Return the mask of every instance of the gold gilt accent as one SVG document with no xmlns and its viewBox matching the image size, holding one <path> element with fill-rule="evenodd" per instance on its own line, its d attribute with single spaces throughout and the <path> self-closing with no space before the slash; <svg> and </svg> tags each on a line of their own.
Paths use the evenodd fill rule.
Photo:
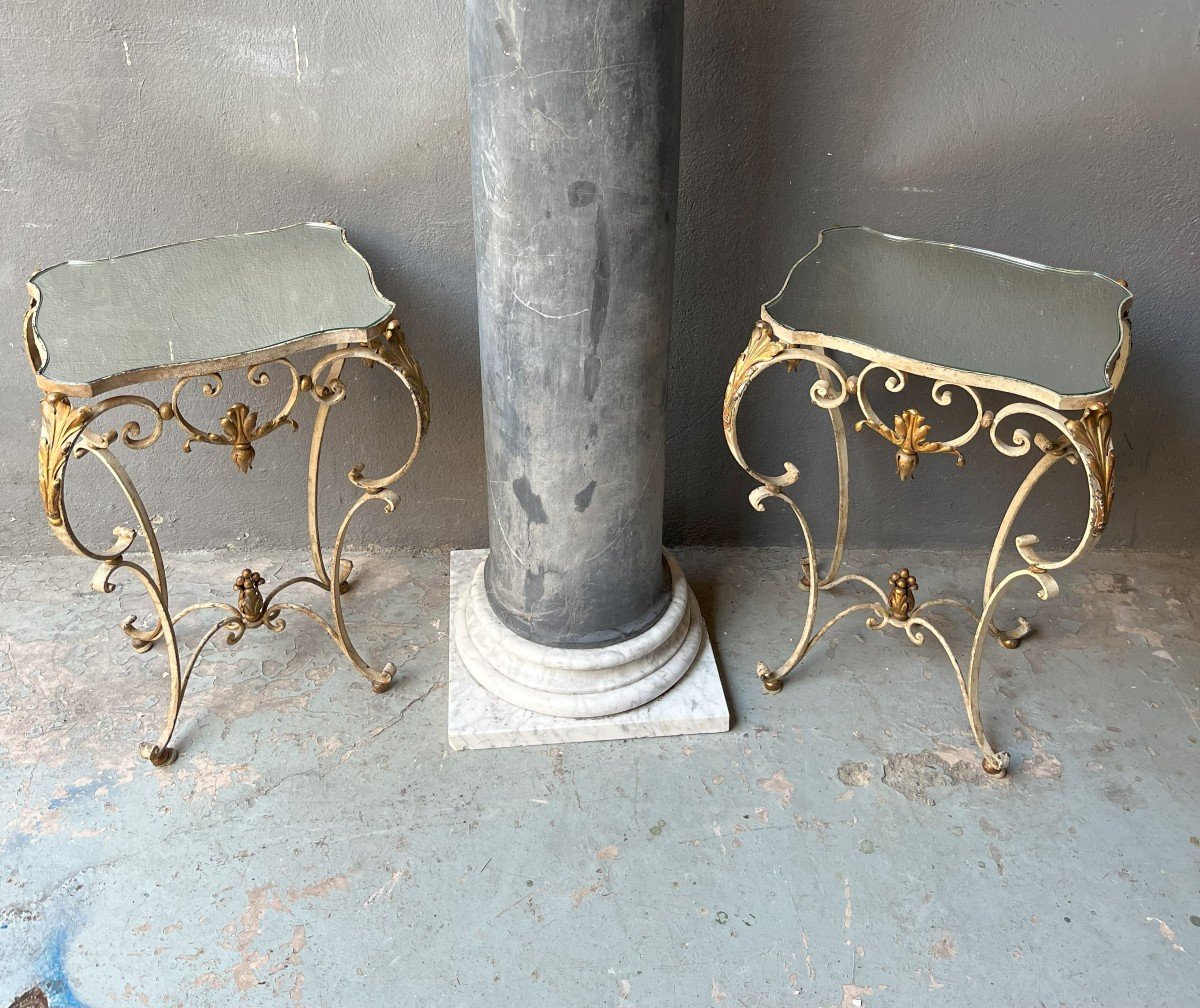
<svg viewBox="0 0 1200 1008">
<path fill-rule="evenodd" d="M 388 322 L 384 335 L 384 345 L 381 349 L 383 356 L 391 356 L 405 377 L 412 393 L 417 401 L 421 433 L 427 433 L 430 421 L 429 394 L 419 364 L 407 346 L 406 340 L 397 320 L 393 319 Z"/>
<path fill-rule="evenodd" d="M 251 411 L 246 405 L 239 402 L 234 404 L 228 409 L 225 417 L 220 420 L 220 426 L 231 446 L 231 457 L 238 469 L 243 473 L 247 473 L 251 469 L 255 451 L 252 444 L 258 417 L 257 411 Z"/>
<path fill-rule="evenodd" d="M 944 443 L 925 441 L 931 428 L 917 410 L 907 408 L 903 413 L 894 417 L 894 429 L 888 429 L 883 423 L 868 419 L 859 420 L 854 427 L 859 432 L 866 426 L 897 447 L 896 464 L 899 477 L 902 481 L 912 477 L 920 454 L 941 453 L 950 453 L 956 456 L 956 466 L 964 466 L 964 459 L 957 449 Z"/>
<path fill-rule="evenodd" d="M 296 421 L 285 413 L 276 416 L 264 424 L 258 425 L 258 412 L 249 408 L 245 403 L 237 402 L 230 406 L 219 422 L 220 433 L 204 431 L 193 426 L 179 412 L 176 394 L 174 407 L 177 420 L 189 433 L 181 448 L 188 454 L 193 443 L 199 442 L 230 446 L 232 461 L 242 473 L 249 473 L 256 453 L 252 443 L 286 424 L 297 427 Z"/>
<path fill-rule="evenodd" d="M 1112 506 L 1115 488 L 1115 455 L 1111 440 L 1111 414 L 1106 405 L 1097 403 L 1086 406 L 1079 418 L 1066 420 L 1066 427 L 1083 450 L 1082 459 L 1098 489 L 1099 496 L 1095 501 L 1095 510 L 1092 523 L 1092 534 L 1098 536 L 1105 528 Z"/>
<path fill-rule="evenodd" d="M 265 580 L 259 572 L 247 568 L 242 570 L 241 574 L 235 579 L 234 586 L 237 593 L 237 603 L 238 609 L 248 626 L 255 626 L 263 620 L 265 609 L 265 604 L 260 589 Z"/>
<path fill-rule="evenodd" d="M 56 528 L 63 526 L 63 473 L 69 450 L 91 418 L 93 412 L 89 407 L 73 408 L 68 398 L 58 393 L 50 393 L 41 402 L 42 424 L 38 455 L 39 473 L 39 486 L 46 514 L 50 525 Z"/>
<path fill-rule="evenodd" d="M 916 608 L 914 592 L 919 586 L 916 579 L 907 568 L 901 568 L 890 576 L 888 581 L 889 587 L 888 604 L 892 618 L 902 622 L 907 620 Z"/>
<path fill-rule="evenodd" d="M 784 346 L 775 339 L 770 325 L 765 320 L 760 320 L 755 325 L 746 347 L 737 360 L 731 373 L 726 393 L 722 418 L 724 429 L 728 432 L 732 426 L 734 409 L 744 393 L 749 383 L 763 366 L 784 350 Z"/>
</svg>

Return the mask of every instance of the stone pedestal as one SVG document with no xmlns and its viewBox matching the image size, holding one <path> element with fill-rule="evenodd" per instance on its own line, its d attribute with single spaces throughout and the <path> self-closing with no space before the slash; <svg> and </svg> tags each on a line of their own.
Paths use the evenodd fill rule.
<svg viewBox="0 0 1200 1008">
<path fill-rule="evenodd" d="M 705 635 L 684 674 L 673 687 L 646 704 L 613 714 L 590 717 L 563 717 L 526 709 L 504 699 L 481 684 L 476 674 L 484 664 L 470 642 L 470 624 L 476 620 L 468 601 L 487 550 L 464 550 L 451 553 L 451 636 L 449 690 L 449 745 L 458 750 L 728 731 L 729 713 L 712 649 Z M 523 666 L 527 672 L 547 671 L 550 667 L 531 660 Z M 698 620 L 691 624 L 703 634 L 703 624 Z M 586 660 L 589 648 L 574 652 Z"/>
<path fill-rule="evenodd" d="M 470 572 L 456 559 L 451 664 L 506 707 L 557 719 L 592 719 L 619 715 L 654 701 L 704 665 L 706 634 L 685 578 L 661 551 L 665 399 L 677 186 L 683 0 L 566 0 L 516 7 L 489 0 L 468 0 L 475 228 L 491 550 Z"/>
</svg>

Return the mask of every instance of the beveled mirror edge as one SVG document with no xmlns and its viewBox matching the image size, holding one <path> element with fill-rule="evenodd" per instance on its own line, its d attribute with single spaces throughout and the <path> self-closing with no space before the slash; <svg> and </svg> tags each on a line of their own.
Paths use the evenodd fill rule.
<svg viewBox="0 0 1200 1008">
<path fill-rule="evenodd" d="M 761 318 L 770 325 L 775 336 L 783 342 L 838 350 L 863 359 L 895 367 L 907 373 L 1020 395 L 1059 410 L 1080 409 L 1092 403 L 1109 403 L 1118 387 L 1128 360 L 1132 336 L 1129 312 L 1133 297 L 1127 282 L 1093 271 L 1056 267 L 970 246 L 895 235 L 862 225 L 838 225 L 820 231 L 815 245 L 792 265 L 779 292 L 761 305 Z M 862 343 L 820 332 L 795 330 L 775 319 L 769 310 L 784 294 L 796 270 L 820 248 L 827 233 L 844 230 L 864 231 L 892 241 L 918 243 L 962 250 L 1022 266 L 1058 273 L 1097 278 L 1120 288 L 1125 293 L 1117 309 L 1118 341 L 1105 364 L 1105 387 L 1094 392 L 1065 394 L 1030 381 L 982 372 L 969 371 L 890 353 Z"/>
<path fill-rule="evenodd" d="M 189 245 L 243 237 L 252 237 L 260 235 L 278 233 L 298 228 L 314 228 L 339 232 L 343 244 L 363 261 L 370 275 L 370 266 L 357 250 L 349 243 L 345 229 L 331 221 L 303 221 L 277 227 L 245 232 L 236 232 L 218 235 L 211 235 L 174 242 L 169 242 L 107 257 L 89 260 L 69 259 L 35 271 L 28 280 L 32 284 L 38 277 L 64 266 L 93 265 L 114 262 L 164 250 Z M 374 290 L 379 293 L 377 286 Z"/>
<path fill-rule="evenodd" d="M 363 343 L 382 335 L 397 306 L 378 289 L 370 262 L 349 242 L 346 230 L 332 221 L 317 222 L 309 221 L 269 229 L 200 238 L 165 244 L 97 260 L 69 260 L 35 271 L 26 283 L 31 302 L 23 321 L 26 352 L 38 386 L 43 392 L 57 392 L 68 396 L 90 397 L 142 382 L 204 375 L 213 372 L 216 364 L 222 371 L 242 366 L 247 367 L 269 362 L 289 353 L 321 348 L 339 343 Z M 314 332 L 269 347 L 223 357 L 133 369 L 102 377 L 89 382 L 57 382 L 43 373 L 49 362 L 46 348 L 36 330 L 36 317 L 42 294 L 36 283 L 37 278 L 61 266 L 106 263 L 164 249 L 201 242 L 287 231 L 299 227 L 313 227 L 338 231 L 343 244 L 364 266 L 373 292 L 386 309 L 381 317 L 367 326 Z"/>
</svg>

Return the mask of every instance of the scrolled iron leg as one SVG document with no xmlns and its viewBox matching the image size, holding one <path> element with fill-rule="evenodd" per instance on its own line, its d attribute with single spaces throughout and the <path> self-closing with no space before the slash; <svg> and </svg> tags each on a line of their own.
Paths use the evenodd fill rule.
<svg viewBox="0 0 1200 1008">
<path fill-rule="evenodd" d="M 176 760 L 177 750 L 169 744 L 176 729 L 187 683 L 182 673 L 177 635 L 169 610 L 168 591 L 161 551 L 141 498 L 123 467 L 107 448 L 86 443 L 79 453 L 90 453 L 106 467 L 121 486 L 136 514 L 151 557 L 153 573 L 141 565 L 127 560 L 121 555 L 102 562 L 92 581 L 92 588 L 105 594 L 114 591 L 113 576 L 122 570 L 127 570 L 141 582 L 155 610 L 156 624 L 152 630 L 141 634 L 132 630 L 135 617 L 128 617 L 121 625 L 137 652 L 144 653 L 159 639 L 163 639 L 169 677 L 168 704 L 162 728 L 156 742 L 142 742 L 138 749 L 139 755 L 157 767 L 167 766 Z"/>
<path fill-rule="evenodd" d="M 969 658 L 965 683 L 961 682 L 965 711 L 976 744 L 982 754 L 982 768 L 989 775 L 999 778 L 1006 776 L 1010 758 L 1006 751 L 998 751 L 989 743 L 983 723 L 979 697 L 980 675 L 984 648 L 989 635 L 993 633 L 995 613 L 1001 599 L 1011 584 L 1021 577 L 1031 578 L 1039 584 L 1038 597 L 1044 600 L 1055 598 L 1060 590 L 1055 579 L 1043 571 L 1025 569 L 1011 572 L 996 586 L 986 600 L 977 625 Z"/>
<path fill-rule="evenodd" d="M 370 681 L 374 693 L 384 693 L 392 686 L 396 666 L 389 661 L 380 669 L 376 669 L 366 661 L 356 649 L 345 621 L 342 602 L 342 587 L 336 579 L 331 582 L 330 589 L 331 606 L 336 633 L 334 638 L 340 648 L 358 671 Z M 347 530 L 354 515 L 361 507 L 375 500 L 382 501 L 386 513 L 393 512 L 398 499 L 392 491 L 386 489 L 373 493 L 364 493 L 348 511 L 336 536 L 332 557 L 332 568 L 338 570 Z"/>
<path fill-rule="evenodd" d="M 378 669 L 366 661 L 355 647 L 345 620 L 342 600 L 352 565 L 342 556 L 351 520 L 359 509 L 374 501 L 381 501 L 386 513 L 393 512 L 399 498 L 389 487 L 402 477 L 414 462 L 429 424 L 429 400 L 419 366 L 408 350 L 397 322 L 391 320 L 381 339 L 367 344 L 341 347 L 323 356 L 313 368 L 311 392 L 318 403 L 318 414 L 310 450 L 309 521 L 312 558 L 319 581 L 329 591 L 333 622 L 325 625 L 326 630 L 358 671 L 369 680 L 375 693 L 385 692 L 392 684 L 396 666 L 390 661 Z M 346 396 L 340 375 L 345 362 L 352 358 L 363 360 L 370 366 L 380 364 L 398 377 L 410 393 L 414 408 L 415 430 L 412 448 L 407 459 L 396 471 L 377 479 L 364 478 L 362 465 L 356 465 L 348 472 L 348 480 L 363 493 L 348 510 L 337 532 L 328 569 L 324 564 L 318 526 L 318 478 L 322 438 L 329 408 Z"/>
<path fill-rule="evenodd" d="M 322 387 L 314 392 L 317 403 L 310 443 L 308 483 L 307 492 L 307 513 L 311 556 L 316 580 L 327 590 L 331 590 L 331 580 L 325 563 L 321 539 L 319 519 L 319 478 L 322 447 L 330 409 L 346 394 L 340 378 L 345 362 L 345 357 L 338 357 L 330 361 L 322 383 Z M 349 591 L 353 562 L 347 559 L 342 561 L 344 566 L 339 590 L 343 594 Z M 338 349 L 347 350 L 347 345 Z"/>
<path fill-rule="evenodd" d="M 1111 513 L 1115 473 L 1115 460 L 1111 437 L 1111 416 L 1105 404 L 1088 405 L 1078 418 L 1066 418 L 1037 404 L 1014 403 L 999 411 L 990 432 L 993 443 L 1003 454 L 1014 457 L 1027 453 L 1034 444 L 1044 453 L 1027 475 L 1010 504 L 999 529 L 989 559 L 984 588 L 984 604 L 975 633 L 963 687 L 964 703 L 972 732 L 983 755 L 983 770 L 997 778 L 1005 775 L 1009 760 L 1008 753 L 994 750 L 984 733 L 978 695 L 984 644 L 990 634 L 1006 647 L 1014 649 L 1031 628 L 1027 620 L 1019 617 L 1015 628 L 1003 629 L 996 623 L 996 611 L 1008 587 L 1020 577 L 1032 578 L 1038 585 L 1038 597 L 1046 601 L 1060 594 L 1054 573 L 1071 565 L 1093 549 Z M 1030 534 L 1018 535 L 1013 542 L 1026 567 L 1012 572 L 996 583 L 996 574 L 1002 550 L 1006 544 L 1019 511 L 1041 477 L 1061 459 L 1081 465 L 1088 485 L 1088 521 L 1076 547 L 1064 559 L 1048 560 L 1037 551 L 1038 537 Z M 1063 435 L 1054 441 L 1042 434 L 1031 437 L 1026 431 L 1017 430 L 1008 443 L 996 435 L 999 422 L 1018 413 L 1039 417 L 1058 429 Z"/>
<path fill-rule="evenodd" d="M 783 680 L 801 659 L 816 638 L 810 636 L 815 619 L 817 600 L 820 590 L 835 584 L 843 553 L 848 513 L 848 475 L 845 430 L 840 407 L 848 398 L 852 385 L 842 368 L 825 353 L 778 341 L 766 320 L 755 323 L 746 347 L 731 372 L 724 399 L 722 422 L 727 444 L 738 463 L 759 485 L 749 496 L 750 505 L 761 512 L 768 498 L 780 499 L 790 507 L 800 526 L 804 539 L 803 571 L 799 582 L 809 593 L 803 632 L 792 654 L 778 669 L 773 669 L 759 661 L 756 671 L 766 693 L 777 693 L 782 690 Z M 753 380 L 767 368 L 783 363 L 790 372 L 800 361 L 815 365 L 818 377 L 809 390 L 809 397 L 813 404 L 829 411 L 836 444 L 839 486 L 839 507 L 837 536 L 829 570 L 823 577 L 818 568 L 812 535 L 805 517 L 796 504 L 782 490 L 798 481 L 800 471 L 790 462 L 786 462 L 782 473 L 775 476 L 763 475 L 747 463 L 738 440 L 737 419 L 742 399 Z"/>
<path fill-rule="evenodd" d="M 989 558 L 984 586 L 984 602 L 993 594 L 999 562 L 1005 547 L 1009 542 L 1015 519 L 1034 488 L 1042 478 L 1066 454 L 1043 437 L 1038 443 L 1044 454 L 1030 471 L 1012 499 L 997 532 Z M 1025 617 L 1017 617 L 1015 625 L 1002 628 L 993 617 L 988 623 L 988 633 L 1007 649 L 1015 649 L 1032 630 L 1031 624 Z"/>
<path fill-rule="evenodd" d="M 144 436 L 136 421 L 127 421 L 118 437 L 126 446 L 137 449 L 151 446 L 161 434 L 163 421 L 171 416 L 171 410 L 138 396 L 116 396 L 102 402 L 74 407 L 65 396 L 53 392 L 43 400 L 39 460 L 39 485 L 48 522 L 56 537 L 71 551 L 99 563 L 91 584 L 94 590 L 108 594 L 115 589 L 113 578 L 122 570 L 130 572 L 144 586 L 157 618 L 153 629 L 138 632 L 131 616 L 121 626 L 139 652 L 148 649 L 160 636 L 165 640 L 170 686 L 167 714 L 158 740 L 141 744 L 139 754 L 158 767 L 173 761 L 176 752 L 169 744 L 178 720 L 184 689 L 177 644 L 169 610 L 168 591 L 161 551 L 144 503 L 125 469 L 109 449 L 118 436 L 117 432 L 96 433 L 88 425 L 112 408 L 137 407 L 152 411 L 155 426 Z M 118 484 L 131 507 L 152 559 L 149 568 L 124 558 L 139 532 L 133 527 L 120 527 L 114 530 L 114 542 L 108 550 L 91 549 L 80 540 L 71 525 L 64 487 L 69 461 L 90 455 L 103 465 Z"/>
<path fill-rule="evenodd" d="M 838 478 L 838 511 L 835 541 L 829 568 L 824 577 L 819 577 L 819 587 L 825 588 L 838 577 L 844 555 L 850 508 L 848 448 L 844 418 L 841 406 L 827 408 L 834 437 Z M 807 556 L 802 562 L 804 573 L 800 582 L 802 587 L 808 588 L 815 568 L 815 559 Z M 820 380 L 831 386 L 833 375 L 828 368 L 818 365 L 817 369 Z M 848 389 L 853 388 L 854 380 L 850 379 L 843 383 Z"/>
</svg>

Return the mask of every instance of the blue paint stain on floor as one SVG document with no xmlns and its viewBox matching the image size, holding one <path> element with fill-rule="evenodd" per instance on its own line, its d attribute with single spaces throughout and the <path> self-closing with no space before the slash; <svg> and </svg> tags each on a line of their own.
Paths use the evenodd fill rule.
<svg viewBox="0 0 1200 1008">
<path fill-rule="evenodd" d="M 105 771 L 97 777 L 76 785 L 63 785 L 60 789 L 62 793 L 50 799 L 46 805 L 47 811 L 54 811 L 76 803 L 97 802 L 97 794 L 102 788 L 118 786 L 118 775 L 112 771 Z M 0 860 L 7 860 L 26 847 L 38 837 L 17 831 L 8 836 L 0 849 Z"/>
<path fill-rule="evenodd" d="M 89 1008 L 86 1004 L 79 999 L 72 987 L 66 973 L 65 960 L 73 929 L 65 924 L 57 927 L 52 933 L 38 964 L 39 985 L 45 994 L 51 1008 Z"/>
<path fill-rule="evenodd" d="M 52 810 L 60 808 L 78 799 L 94 798 L 96 794 L 101 788 L 116 785 L 116 775 L 110 771 L 107 771 L 96 778 L 79 785 L 67 785 L 63 787 L 65 794 L 52 798 L 48 804 L 48 808 Z"/>
<path fill-rule="evenodd" d="M 14 832 L 6 838 L 0 850 L 0 860 L 7 862 L 14 860 L 16 855 L 24 848 L 28 846 L 33 838 L 23 832 Z"/>
</svg>

